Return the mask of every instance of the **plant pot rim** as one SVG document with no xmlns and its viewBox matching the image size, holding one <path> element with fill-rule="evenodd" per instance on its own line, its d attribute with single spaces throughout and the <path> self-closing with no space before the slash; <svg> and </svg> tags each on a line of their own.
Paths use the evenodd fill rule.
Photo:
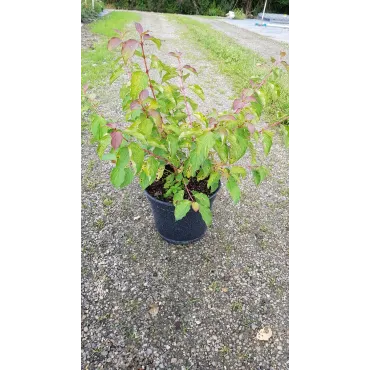
<svg viewBox="0 0 370 370">
<path fill-rule="evenodd" d="M 174 206 L 172 202 L 168 202 L 157 199 L 158 198 L 151 196 L 145 188 L 144 191 L 147 197 L 158 203 L 162 204 L 166 206 L 174 207 Z M 219 185 L 215 192 L 210 195 L 212 196 L 209 196 L 209 199 L 213 199 L 217 194 L 221 187 L 221 181 L 219 181 Z"/>
</svg>

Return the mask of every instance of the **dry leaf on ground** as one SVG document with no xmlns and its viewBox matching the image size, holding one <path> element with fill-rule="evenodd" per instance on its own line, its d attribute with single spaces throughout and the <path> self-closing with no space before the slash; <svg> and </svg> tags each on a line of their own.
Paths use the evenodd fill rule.
<svg viewBox="0 0 370 370">
<path fill-rule="evenodd" d="M 158 305 L 154 303 L 155 304 L 150 305 L 149 313 L 150 313 L 152 317 L 156 316 L 158 313 L 159 309 Z"/>
<path fill-rule="evenodd" d="M 267 327 L 263 327 L 257 334 L 257 337 L 255 337 L 259 340 L 263 340 L 266 341 L 272 336 L 272 332 L 271 328 Z"/>
</svg>

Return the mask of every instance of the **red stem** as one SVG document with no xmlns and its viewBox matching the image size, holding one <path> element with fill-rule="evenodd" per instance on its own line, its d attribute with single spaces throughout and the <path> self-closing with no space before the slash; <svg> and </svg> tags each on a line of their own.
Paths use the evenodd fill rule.
<svg viewBox="0 0 370 370">
<path fill-rule="evenodd" d="M 194 202 L 194 198 L 192 196 L 186 184 L 184 182 L 185 188 L 191 200 Z"/>
<path fill-rule="evenodd" d="M 183 95 L 186 109 L 190 127 L 192 127 L 191 115 L 189 109 L 186 96 L 184 83 L 183 80 L 183 69 L 181 66 L 180 57 L 178 57 L 179 68 L 179 73 L 181 89 L 182 95 Z"/>
<path fill-rule="evenodd" d="M 144 50 L 144 45 L 143 40 L 141 35 L 141 41 L 140 43 L 143 56 L 144 63 L 145 67 L 145 71 L 148 77 L 149 83 L 149 85 L 151 89 L 154 99 L 156 99 L 156 97 L 153 86 L 152 85 L 150 78 L 149 71 L 146 60 L 146 56 Z"/>
</svg>

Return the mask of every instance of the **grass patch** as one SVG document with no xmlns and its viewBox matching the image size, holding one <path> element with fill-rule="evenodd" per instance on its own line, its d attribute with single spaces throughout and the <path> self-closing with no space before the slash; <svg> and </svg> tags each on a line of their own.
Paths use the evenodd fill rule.
<svg viewBox="0 0 370 370">
<path fill-rule="evenodd" d="M 165 14 L 167 18 L 186 26 L 186 30 L 183 35 L 199 49 L 206 54 L 207 58 L 218 66 L 220 72 L 227 77 L 232 84 L 237 94 L 245 87 L 250 87 L 249 81 L 252 76 L 266 76 L 268 69 L 268 65 L 256 66 L 257 63 L 265 63 L 266 61 L 257 53 L 240 45 L 231 38 L 220 31 L 215 30 L 211 25 L 202 23 L 194 19 L 185 16 Z M 279 110 L 285 115 L 289 115 L 289 99 L 288 74 L 283 70 L 277 82 L 280 86 L 280 96 L 274 99 L 269 93 L 267 96 L 269 104 L 265 106 L 265 119 L 274 119 L 276 116 L 276 111 Z"/>
<path fill-rule="evenodd" d="M 107 42 L 109 38 L 116 35 L 114 29 L 124 30 L 129 23 L 140 20 L 140 16 L 138 14 L 130 12 L 113 12 L 88 26 L 92 32 L 102 36 L 101 41 L 94 45 L 94 49 L 82 50 L 81 55 L 81 85 L 88 83 L 90 88 L 101 85 L 104 81 L 114 70 L 113 62 L 117 58 L 118 54 L 107 50 Z"/>
</svg>

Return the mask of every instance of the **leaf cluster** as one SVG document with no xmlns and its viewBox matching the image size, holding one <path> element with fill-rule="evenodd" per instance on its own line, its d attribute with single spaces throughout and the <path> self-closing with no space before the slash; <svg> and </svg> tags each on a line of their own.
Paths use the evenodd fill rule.
<svg viewBox="0 0 370 370">
<path fill-rule="evenodd" d="M 260 128 L 261 115 L 267 103 L 266 93 L 269 89 L 279 95 L 279 86 L 276 82 L 281 66 L 288 68 L 282 52 L 278 60 L 273 60 L 272 66 L 268 74 L 263 78 L 253 78 L 250 84 L 252 88 L 244 89 L 234 101 L 229 111 L 219 112 L 213 110 L 206 116 L 198 110 L 198 104 L 187 94 L 190 89 L 204 101 L 205 96 L 202 88 L 196 84 L 190 84 L 186 81 L 191 74 L 199 74 L 195 68 L 182 62 L 182 54 L 178 51 L 169 53 L 173 57 L 174 65 L 169 65 L 160 60 L 156 55 L 146 55 L 145 50 L 147 43 L 153 43 L 160 50 L 161 40 L 153 36 L 138 23 L 135 23 L 138 38 L 125 39 L 126 33 L 116 30 L 117 36 L 110 39 L 108 43 L 108 50 L 119 48 L 120 54 L 115 63 L 116 68 L 111 77 L 111 83 L 126 72 L 130 75 L 129 81 L 123 84 L 120 91 L 125 124 L 118 122 L 109 122 L 103 117 L 97 114 L 92 115 L 91 131 L 94 139 L 99 143 L 97 151 L 100 158 L 115 163 L 110 176 L 112 184 L 118 189 L 130 184 L 136 175 L 143 190 L 164 176 L 166 166 L 171 166 L 173 172 L 165 177 L 165 198 L 171 198 L 175 207 L 175 220 L 181 220 L 191 209 L 200 213 L 206 224 L 210 226 L 212 219 L 209 197 L 205 194 L 188 190 L 189 178 L 206 181 L 211 193 L 216 191 L 222 177 L 226 182 L 226 187 L 234 203 L 238 202 L 241 194 L 239 184 L 250 172 L 256 185 L 265 179 L 269 170 L 258 163 L 256 146 L 262 144 L 265 155 L 269 154 L 273 141 L 274 133 L 273 126 L 280 126 L 285 143 L 288 144 L 289 126 L 282 124 L 287 122 L 288 117 L 280 117 L 278 121 Z M 251 163 L 246 168 L 236 163 L 247 154 Z M 154 69 L 160 78 L 152 79 Z"/>
</svg>

